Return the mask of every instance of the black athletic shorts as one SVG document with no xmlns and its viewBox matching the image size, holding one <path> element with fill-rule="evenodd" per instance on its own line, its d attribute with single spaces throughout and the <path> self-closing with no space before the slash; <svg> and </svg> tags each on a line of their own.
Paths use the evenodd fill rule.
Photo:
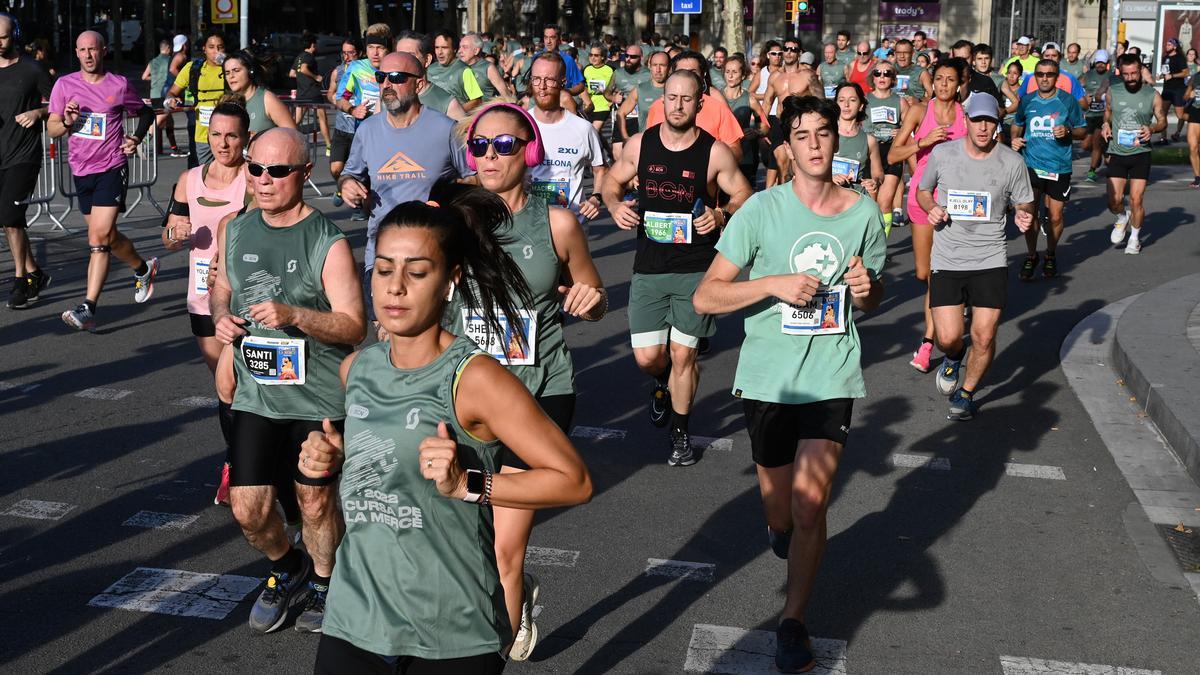
<svg viewBox="0 0 1200 675">
<path fill-rule="evenodd" d="M 891 175 L 902 179 L 904 167 L 903 163 L 887 163 L 887 156 L 893 144 L 893 139 L 885 142 L 879 142 L 879 150 L 881 158 L 885 165 L 884 175 Z"/>
<path fill-rule="evenodd" d="M 40 168 L 40 164 L 21 164 L 0 170 L 0 227 L 27 228 L 26 217 L 29 204 L 23 203 L 30 198 L 37 184 Z"/>
<path fill-rule="evenodd" d="M 1052 180 L 1047 177 L 1039 176 L 1032 168 L 1027 168 L 1029 178 L 1032 189 L 1036 192 L 1040 192 L 1051 199 L 1064 203 L 1068 201 L 1071 188 L 1071 173 L 1059 174 L 1057 179 Z"/>
<path fill-rule="evenodd" d="M 1003 309 L 1006 303 L 1007 293 L 1007 267 L 989 269 L 965 271 L 936 270 L 932 272 L 929 283 L 930 307 L 967 305 L 988 308 Z"/>
<path fill-rule="evenodd" d="M 327 486 L 336 482 L 338 474 L 316 479 L 304 476 L 297 467 L 302 443 L 307 439 L 310 431 L 322 431 L 322 422 L 307 420 L 276 420 L 245 411 L 235 410 L 233 420 L 233 435 L 230 486 L 260 486 L 277 485 L 291 477 L 297 483 L 313 486 Z M 332 422 L 340 432 L 344 427 L 344 422 L 340 420 Z"/>
<path fill-rule="evenodd" d="M 330 162 L 336 162 L 345 163 L 348 159 L 354 134 L 337 129 L 333 129 L 330 145 Z"/>
<path fill-rule="evenodd" d="M 1146 152 L 1133 155 L 1123 155 L 1109 154 L 1107 164 L 1107 175 L 1111 178 L 1118 178 L 1148 180 L 1151 166 L 1151 153 Z"/>
<path fill-rule="evenodd" d="M 768 120 L 770 127 L 768 137 L 772 152 L 778 147 L 787 142 L 787 133 L 780 119 L 774 115 L 768 115 Z"/>
<path fill-rule="evenodd" d="M 320 638 L 313 672 L 317 675 L 341 675 L 348 673 L 367 675 L 499 675 L 507 664 L 499 652 L 466 657 L 439 660 L 425 659 L 412 656 L 382 656 L 358 647 L 348 642 L 324 633 Z"/>
<path fill-rule="evenodd" d="M 594 122 L 598 121 L 603 122 L 608 120 L 611 116 L 611 111 L 597 111 L 593 110 L 588 112 L 588 118 L 590 122 Z"/>
<path fill-rule="evenodd" d="M 1200 106 L 1193 105 L 1188 107 L 1186 113 L 1189 123 L 1194 124 L 1200 124 Z"/>
<path fill-rule="evenodd" d="M 639 116 L 635 116 L 625 118 L 625 128 L 630 136 L 639 132 Z M 624 143 L 625 139 L 621 137 L 619 126 L 619 120 L 614 120 L 611 138 L 611 144 Z M 1200 121 L 1200 116 L 1197 120 Z"/>
<path fill-rule="evenodd" d="M 1104 121 L 1103 117 L 1085 117 L 1086 127 L 1086 134 L 1090 135 L 1098 131 L 1102 128 Z"/>
<path fill-rule="evenodd" d="M 743 398 L 743 408 L 751 444 L 753 461 L 759 466 L 770 468 L 785 466 L 794 462 L 799 441 L 809 439 L 825 439 L 844 445 L 847 441 L 852 417 L 853 399 L 841 398 L 802 404 L 783 404 Z"/>
<path fill-rule="evenodd" d="M 212 319 L 211 315 L 198 314 L 189 312 L 189 316 L 192 334 L 196 337 L 215 337 L 215 324 Z"/>
<path fill-rule="evenodd" d="M 126 202 L 127 165 L 123 164 L 119 166 L 100 173 L 73 177 L 80 211 L 84 215 L 89 215 L 93 207 L 118 207 L 118 213 L 125 213 Z"/>
<path fill-rule="evenodd" d="M 537 401 L 546 414 L 564 433 L 568 435 L 576 405 L 576 393 L 536 397 Z M 501 455 L 500 465 L 526 469 L 530 467 L 505 446 Z"/>
<path fill-rule="evenodd" d="M 1169 105 L 1175 107 L 1183 107 L 1186 102 L 1185 96 L 1186 88 L 1172 89 L 1163 88 L 1161 95 L 1165 105 Z"/>
</svg>

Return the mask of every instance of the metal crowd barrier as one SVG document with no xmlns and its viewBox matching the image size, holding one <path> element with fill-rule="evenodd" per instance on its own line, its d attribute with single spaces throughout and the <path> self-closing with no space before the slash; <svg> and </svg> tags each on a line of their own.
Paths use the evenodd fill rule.
<svg viewBox="0 0 1200 675">
<path fill-rule="evenodd" d="M 145 198 L 157 211 L 160 217 L 166 215 L 165 211 L 153 196 L 151 188 L 156 184 L 158 174 L 157 165 L 158 159 L 155 137 L 158 132 L 156 120 L 132 156 L 127 156 L 127 191 L 137 190 L 137 194 L 132 203 L 128 203 L 123 217 L 128 218 L 130 214 Z M 69 151 L 65 136 L 55 140 L 57 161 L 58 194 L 66 199 L 66 208 L 56 217 L 51 214 L 56 223 L 67 217 L 74 208 L 74 200 L 77 195 L 69 165 Z M 137 125 L 137 118 L 125 117 L 123 121 L 123 133 L 127 136 L 132 135 Z"/>
<path fill-rule="evenodd" d="M 326 103 L 298 103 L 292 98 L 280 96 L 280 99 L 288 106 L 290 111 L 302 110 L 301 118 L 297 125 L 298 130 L 305 134 L 308 141 L 310 156 L 314 158 L 319 156 L 318 151 L 320 147 L 318 143 L 319 127 L 317 116 L 317 110 L 334 110 L 333 105 Z M 315 183 L 310 175 L 307 184 L 320 197 L 325 195 Z"/>
<path fill-rule="evenodd" d="M 43 122 L 41 131 L 42 145 L 41 160 L 39 168 L 38 180 L 34 190 L 29 199 L 22 202 L 36 207 L 32 217 L 27 217 L 27 226 L 33 226 L 45 214 L 52 223 L 51 229 L 70 233 L 61 220 L 50 210 L 50 205 L 58 195 L 58 181 L 57 166 L 58 144 L 49 138 L 47 127 Z"/>
</svg>

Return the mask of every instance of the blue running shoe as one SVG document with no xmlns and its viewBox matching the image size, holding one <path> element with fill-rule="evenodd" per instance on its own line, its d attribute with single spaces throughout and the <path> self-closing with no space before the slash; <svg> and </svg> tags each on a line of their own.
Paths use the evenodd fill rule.
<svg viewBox="0 0 1200 675">
<path fill-rule="evenodd" d="M 949 411 L 947 419 L 954 421 L 966 421 L 972 419 L 976 411 L 976 406 L 973 401 L 972 397 L 965 395 L 960 387 L 951 395 Z"/>
<path fill-rule="evenodd" d="M 939 393 L 945 396 L 949 396 L 955 392 L 959 387 L 963 360 L 955 361 L 945 356 L 935 379 L 937 389 Z"/>
<path fill-rule="evenodd" d="M 803 623 L 794 619 L 783 619 L 776 631 L 777 642 L 775 660 L 777 669 L 781 672 L 788 673 L 806 672 L 813 669 L 816 664 L 815 658 L 812 652 L 811 643 L 807 630 Z"/>
<path fill-rule="evenodd" d="M 324 612 L 328 586 L 324 584 L 319 584 L 313 581 L 308 581 L 306 593 L 307 598 L 302 611 L 294 625 L 294 630 L 298 632 L 317 633 L 322 633 Z"/>
<path fill-rule="evenodd" d="M 306 583 L 312 570 L 311 559 L 305 554 L 300 572 L 293 574 L 272 571 L 266 582 L 266 586 L 252 607 L 249 619 L 249 625 L 253 630 L 263 633 L 268 633 L 279 628 L 287 618 L 288 611 L 293 602 L 301 598 L 301 591 L 306 588 Z"/>
</svg>

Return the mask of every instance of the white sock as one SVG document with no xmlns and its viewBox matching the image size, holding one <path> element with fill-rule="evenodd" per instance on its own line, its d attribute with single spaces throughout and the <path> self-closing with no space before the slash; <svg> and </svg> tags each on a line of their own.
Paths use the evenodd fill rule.
<svg viewBox="0 0 1200 675">
<path fill-rule="evenodd" d="M 1138 241 L 1139 238 L 1140 228 L 1134 228 L 1130 228 L 1131 231 L 1129 235 L 1129 241 L 1134 242 Z"/>
</svg>

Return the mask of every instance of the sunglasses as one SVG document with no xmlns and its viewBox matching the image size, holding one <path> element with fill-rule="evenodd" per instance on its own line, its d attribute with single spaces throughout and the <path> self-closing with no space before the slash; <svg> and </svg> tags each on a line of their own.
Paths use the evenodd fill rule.
<svg viewBox="0 0 1200 675">
<path fill-rule="evenodd" d="M 250 175 L 255 178 L 261 177 L 264 171 L 273 179 L 282 179 L 294 172 L 305 168 L 305 165 L 274 164 L 270 165 L 266 165 L 250 161 L 247 164 L 247 168 Z"/>
<path fill-rule="evenodd" d="M 375 76 L 377 83 L 382 84 L 385 80 L 396 85 L 401 85 L 407 82 L 410 78 L 414 79 L 419 77 L 417 74 L 400 71 L 390 71 L 390 72 L 376 71 Z"/>
<path fill-rule="evenodd" d="M 589 57 L 594 57 L 601 58 L 605 55 L 598 53 L 591 53 L 590 52 Z"/>
<path fill-rule="evenodd" d="M 889 70 L 873 70 L 871 74 L 875 77 L 893 77 L 893 72 Z"/>
<path fill-rule="evenodd" d="M 349 51 L 343 51 L 340 53 L 344 56 L 350 56 L 352 57 L 357 56 L 357 51 L 351 50 Z"/>
<path fill-rule="evenodd" d="M 477 136 L 469 139 L 466 144 L 469 152 L 476 158 L 483 157 L 487 154 L 489 146 L 493 147 L 499 156 L 511 156 L 517 153 L 523 145 L 529 143 L 529 140 L 520 138 L 510 134 L 502 134 L 492 138 Z"/>
<path fill-rule="evenodd" d="M 631 60 L 640 59 L 642 55 L 630 54 L 626 54 L 625 56 L 626 60 Z"/>
<path fill-rule="evenodd" d="M 784 47 L 783 50 L 785 52 L 793 53 L 802 51 L 797 47 Z"/>
<path fill-rule="evenodd" d="M 778 57 L 782 55 L 782 51 L 768 51 L 768 56 Z"/>
<path fill-rule="evenodd" d="M 1035 72 L 1035 77 L 1040 78 L 1053 78 L 1058 76 L 1058 72 Z"/>
<path fill-rule="evenodd" d="M 856 54 L 861 56 L 864 55 L 870 55 L 871 52 L 867 51 L 856 51 Z"/>
</svg>

